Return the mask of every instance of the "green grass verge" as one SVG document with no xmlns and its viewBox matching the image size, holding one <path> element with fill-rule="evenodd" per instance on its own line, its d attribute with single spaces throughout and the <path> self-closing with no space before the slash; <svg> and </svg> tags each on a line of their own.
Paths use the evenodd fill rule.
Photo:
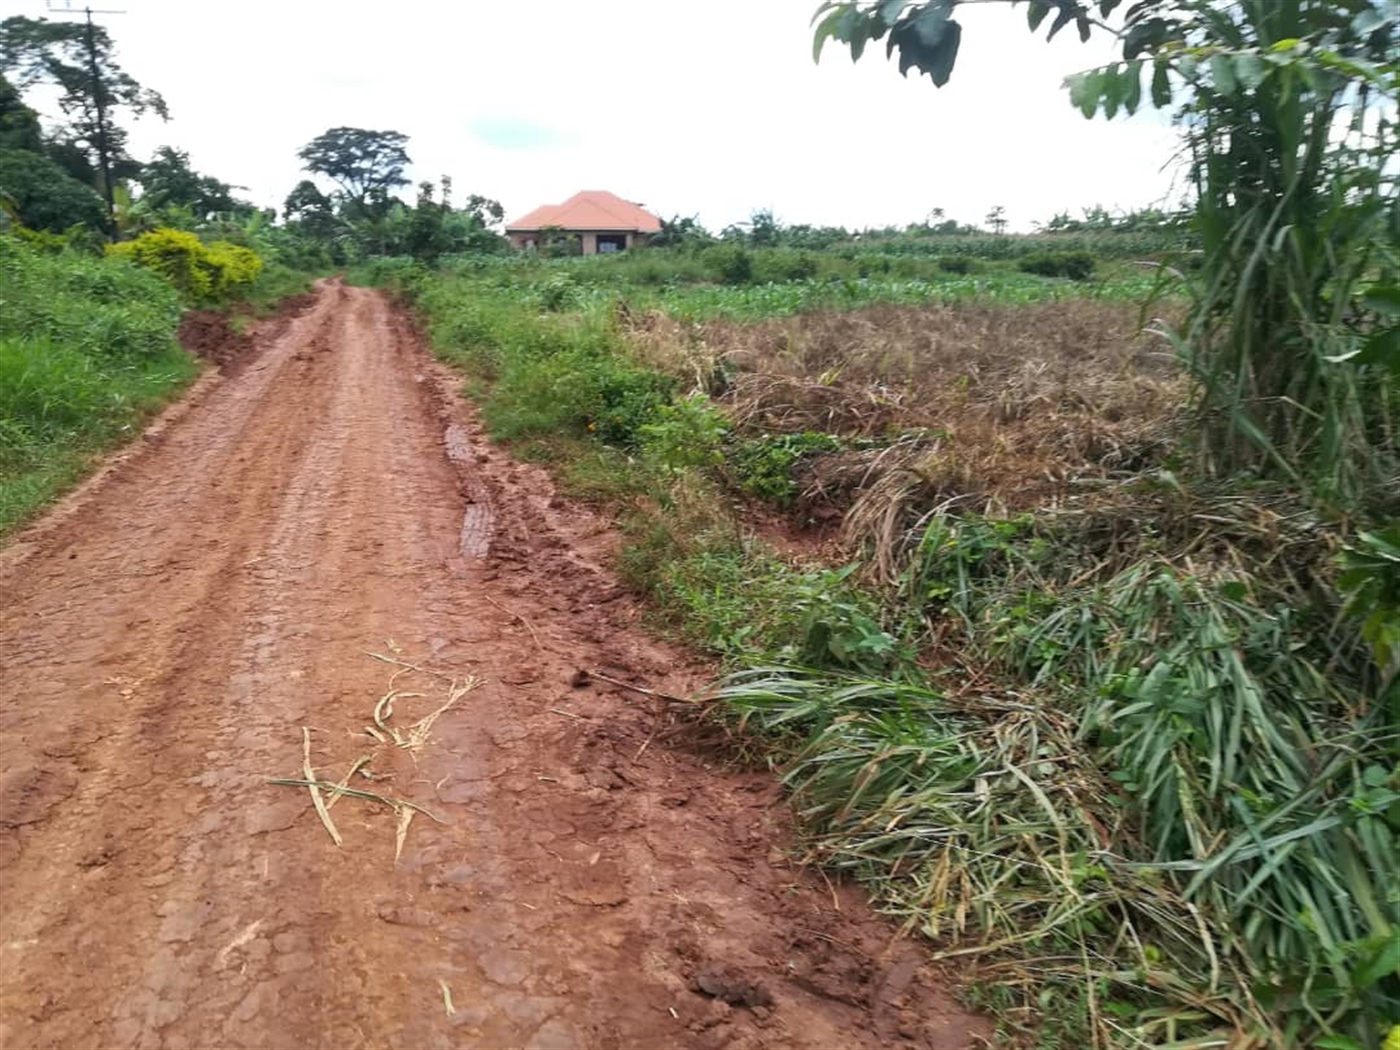
<svg viewBox="0 0 1400 1050">
<path fill-rule="evenodd" d="M 29 520 L 51 500 L 83 478 L 97 456 L 139 432 L 142 421 L 178 394 L 199 371 L 199 363 L 172 343 L 163 351 L 130 359 L 107 360 L 50 342 L 26 341 L 0 337 L 0 537 Z"/>
<path fill-rule="evenodd" d="M 275 262 L 266 263 L 251 287 L 243 305 L 250 306 L 257 316 L 265 316 L 275 311 L 286 299 L 310 292 L 318 275 L 290 268 Z"/>
<path fill-rule="evenodd" d="M 175 335 L 183 309 L 178 294 L 161 276 L 120 259 L 31 246 L 14 237 L 0 235 L 0 538 L 22 525 L 89 472 L 98 457 L 138 433 L 143 421 L 179 394 L 200 371 L 199 362 L 177 346 Z M 234 317 L 265 316 L 286 298 L 309 291 L 313 276 L 273 263 L 264 268 Z"/>
<path fill-rule="evenodd" d="M 143 419 L 171 398 L 199 372 L 198 363 L 180 349 L 173 338 L 182 311 L 177 294 L 161 277 L 117 259 L 96 257 L 75 251 L 45 251 L 0 235 L 0 536 L 12 530 L 85 475 L 95 456 L 135 433 Z"/>
</svg>

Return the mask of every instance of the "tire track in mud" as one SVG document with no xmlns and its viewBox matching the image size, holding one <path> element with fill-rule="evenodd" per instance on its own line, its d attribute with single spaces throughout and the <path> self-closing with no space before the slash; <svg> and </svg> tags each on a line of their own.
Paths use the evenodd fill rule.
<svg viewBox="0 0 1400 1050">
<path fill-rule="evenodd" d="M 770 778 L 711 770 L 704 755 L 650 741 L 668 717 L 637 695 L 603 682 L 571 687 L 579 666 L 682 694 L 702 682 L 704 669 L 638 631 L 636 605 L 604 568 L 614 539 L 605 522 L 557 499 L 545 475 L 494 450 L 453 394 L 458 382 L 426 357 L 412 331 L 378 293 L 329 283 L 292 323 L 259 337 L 260 353 L 234 376 L 200 385 L 194 404 L 0 558 L 0 1046 L 78 1046 L 966 1046 L 986 1028 L 957 1008 L 919 954 L 847 893 L 799 874 L 783 855 L 784 819 Z M 364 655 L 372 650 L 483 683 L 441 716 L 421 753 L 377 744 L 363 732 L 397 668 Z M 310 728 L 319 777 L 338 780 L 358 756 L 373 753 L 369 790 L 416 801 L 446 822 L 415 818 L 396 864 L 394 811 L 347 797 L 331 810 L 345 845 L 332 845 L 302 790 L 266 784 L 268 777 L 300 777 L 302 725 Z M 403 725 L 441 703 L 445 684 L 423 673 L 402 674 L 396 721 Z"/>
</svg>

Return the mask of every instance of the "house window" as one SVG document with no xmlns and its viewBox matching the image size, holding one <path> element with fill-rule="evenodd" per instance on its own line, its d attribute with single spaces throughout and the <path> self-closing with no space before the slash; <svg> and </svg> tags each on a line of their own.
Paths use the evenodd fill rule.
<svg viewBox="0 0 1400 1050">
<path fill-rule="evenodd" d="M 599 254 L 620 252 L 626 248 L 626 234 L 598 234 L 597 239 L 597 250 Z"/>
</svg>

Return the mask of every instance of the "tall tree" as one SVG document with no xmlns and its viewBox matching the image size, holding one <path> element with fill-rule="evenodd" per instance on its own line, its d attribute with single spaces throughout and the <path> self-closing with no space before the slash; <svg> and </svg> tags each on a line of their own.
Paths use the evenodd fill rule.
<svg viewBox="0 0 1400 1050">
<path fill-rule="evenodd" d="M 110 118 L 114 110 L 123 108 L 138 116 L 151 112 L 168 120 L 168 107 L 160 94 L 139 84 L 116 63 L 114 46 L 105 28 L 97 25 L 13 16 L 0 22 L 0 73 L 22 90 L 38 83 L 49 83 L 59 90 L 58 105 L 68 122 L 57 137 L 68 151 L 50 152 L 54 159 L 68 168 L 64 158 L 85 160 L 87 170 L 101 173 L 101 186 L 112 214 L 112 183 L 124 166 L 135 166 L 126 150 L 126 132 Z"/>
<path fill-rule="evenodd" d="M 0 201 L 8 219 L 31 229 L 60 233 L 75 226 L 86 225 L 98 230 L 105 222 L 100 198 L 89 186 L 70 177 L 61 166 L 48 157 L 37 113 L 24 103 L 17 88 L 0 75 Z"/>
<path fill-rule="evenodd" d="M 158 149 L 151 161 L 144 165 L 138 178 L 144 194 L 154 207 L 187 207 L 196 218 L 204 219 L 214 214 L 249 214 L 252 209 L 251 205 L 233 196 L 234 187 L 213 177 L 195 172 L 190 165 L 188 153 L 167 146 Z"/>
<path fill-rule="evenodd" d="M 39 120 L 35 111 L 25 105 L 18 90 L 4 76 L 0 74 L 0 149 L 42 152 L 43 142 Z"/>
<path fill-rule="evenodd" d="M 470 194 L 461 211 L 485 230 L 503 222 L 504 210 L 499 201 L 476 194 Z M 444 176 L 445 192 L 450 192 L 450 181 Z"/>
<path fill-rule="evenodd" d="M 303 222 L 318 216 L 333 218 L 333 202 L 310 180 L 302 180 L 289 194 L 284 203 L 284 219 L 289 222 Z"/>
<path fill-rule="evenodd" d="M 749 242 L 755 246 L 775 246 L 781 238 L 782 230 L 771 209 L 757 209 L 751 213 L 749 232 Z"/>
<path fill-rule="evenodd" d="M 86 226 L 95 231 L 102 228 L 105 216 L 102 200 L 93 189 L 68 176 L 59 166 L 41 154 L 33 151 L 0 149 L 0 201 L 4 201 L 11 217 L 29 229 L 61 233 L 75 226 Z"/>
<path fill-rule="evenodd" d="M 310 180 L 306 179 L 297 184 L 286 198 L 283 207 L 283 218 L 289 226 L 310 241 L 319 243 L 327 249 L 338 252 L 342 249 L 337 240 L 344 231 L 344 223 L 335 213 L 334 202 Z"/>
<path fill-rule="evenodd" d="M 669 219 L 662 219 L 660 232 L 654 235 L 649 242 L 655 247 L 676 247 L 690 243 L 707 243 L 715 239 L 698 221 L 698 216 L 686 216 L 676 215 Z"/>
<path fill-rule="evenodd" d="M 366 213 L 386 206 L 391 190 L 409 184 L 403 170 L 412 162 L 406 151 L 407 136 L 395 131 L 378 131 L 347 127 L 330 128 L 299 150 L 298 155 L 304 162 L 303 170 L 328 177 L 340 186 L 346 201 L 353 204 L 357 212 Z"/>
</svg>

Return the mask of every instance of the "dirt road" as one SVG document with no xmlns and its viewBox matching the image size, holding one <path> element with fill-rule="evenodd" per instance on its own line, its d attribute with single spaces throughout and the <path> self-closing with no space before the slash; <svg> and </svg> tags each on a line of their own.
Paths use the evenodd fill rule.
<svg viewBox="0 0 1400 1050">
<path fill-rule="evenodd" d="M 210 378 L 100 478 L 0 554 L 0 1047 L 968 1046 L 981 1027 L 953 1004 L 919 954 L 846 892 L 799 872 L 787 861 L 783 811 L 770 778 L 727 773 L 665 729 L 665 704 L 598 678 L 570 681 L 579 668 L 677 694 L 697 686 L 702 671 L 636 629 L 637 607 L 606 571 L 608 524 L 555 498 L 546 475 L 491 448 L 408 328 L 378 293 L 329 283 L 300 315 L 255 337 L 258 353 L 233 375 Z M 268 784 L 270 778 L 303 778 L 303 726 L 318 779 L 340 781 L 360 755 L 372 758 L 350 787 L 419 806 L 395 850 L 404 810 L 367 798 L 325 796 L 343 845 L 334 845 L 305 787 Z M 450 699 L 452 683 L 472 687 L 415 738 L 411 727 Z"/>
</svg>

